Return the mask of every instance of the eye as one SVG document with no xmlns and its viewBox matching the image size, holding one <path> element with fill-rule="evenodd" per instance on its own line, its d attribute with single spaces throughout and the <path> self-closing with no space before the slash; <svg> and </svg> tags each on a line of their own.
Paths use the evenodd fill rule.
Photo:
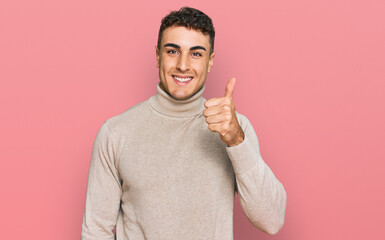
<svg viewBox="0 0 385 240">
<path fill-rule="evenodd" d="M 194 52 L 192 55 L 196 57 L 198 57 L 202 56 L 202 54 L 198 52 Z"/>
<path fill-rule="evenodd" d="M 173 54 L 177 54 L 178 52 L 176 50 L 172 49 L 173 50 L 168 50 L 167 53 Z"/>
</svg>

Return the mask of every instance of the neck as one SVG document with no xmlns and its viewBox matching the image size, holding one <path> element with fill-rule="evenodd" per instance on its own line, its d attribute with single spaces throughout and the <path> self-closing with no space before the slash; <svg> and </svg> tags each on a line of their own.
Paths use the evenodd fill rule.
<svg viewBox="0 0 385 240">
<path fill-rule="evenodd" d="M 200 89 L 190 97 L 182 100 L 176 99 L 167 93 L 161 86 L 160 81 L 157 85 L 157 93 L 150 98 L 150 105 L 157 111 L 163 114 L 176 117 L 190 117 L 195 116 L 201 114 L 205 108 L 203 103 L 206 101 L 203 97 L 203 93 L 205 88 L 204 84 L 201 89 Z"/>
</svg>

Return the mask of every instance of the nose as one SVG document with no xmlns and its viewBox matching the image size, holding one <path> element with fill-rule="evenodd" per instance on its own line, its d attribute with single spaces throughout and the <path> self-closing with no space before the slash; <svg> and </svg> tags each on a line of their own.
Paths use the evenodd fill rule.
<svg viewBox="0 0 385 240">
<path fill-rule="evenodd" d="M 184 72 L 190 70 L 190 64 L 189 59 L 187 54 L 181 54 L 179 58 L 178 59 L 177 66 L 176 66 L 179 71 Z"/>
</svg>

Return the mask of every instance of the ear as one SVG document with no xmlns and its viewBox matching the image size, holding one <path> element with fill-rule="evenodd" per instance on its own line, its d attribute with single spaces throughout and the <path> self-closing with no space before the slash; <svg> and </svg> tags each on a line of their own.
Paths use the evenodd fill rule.
<svg viewBox="0 0 385 240">
<path fill-rule="evenodd" d="M 208 72 L 210 72 L 213 65 L 214 61 L 215 52 L 214 52 L 210 55 L 209 59 Z"/>
<path fill-rule="evenodd" d="M 156 44 L 155 46 L 156 54 L 157 68 L 159 68 L 160 63 L 159 65 L 160 54 L 159 56 L 160 53 L 158 48 Z"/>
</svg>

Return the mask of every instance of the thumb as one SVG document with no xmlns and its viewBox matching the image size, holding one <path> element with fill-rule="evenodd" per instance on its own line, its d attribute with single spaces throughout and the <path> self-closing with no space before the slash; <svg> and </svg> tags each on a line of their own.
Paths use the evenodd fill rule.
<svg viewBox="0 0 385 240">
<path fill-rule="evenodd" d="M 227 83 L 225 90 L 225 97 L 229 97 L 232 98 L 233 96 L 234 87 L 235 87 L 236 78 L 232 77 Z"/>
</svg>

